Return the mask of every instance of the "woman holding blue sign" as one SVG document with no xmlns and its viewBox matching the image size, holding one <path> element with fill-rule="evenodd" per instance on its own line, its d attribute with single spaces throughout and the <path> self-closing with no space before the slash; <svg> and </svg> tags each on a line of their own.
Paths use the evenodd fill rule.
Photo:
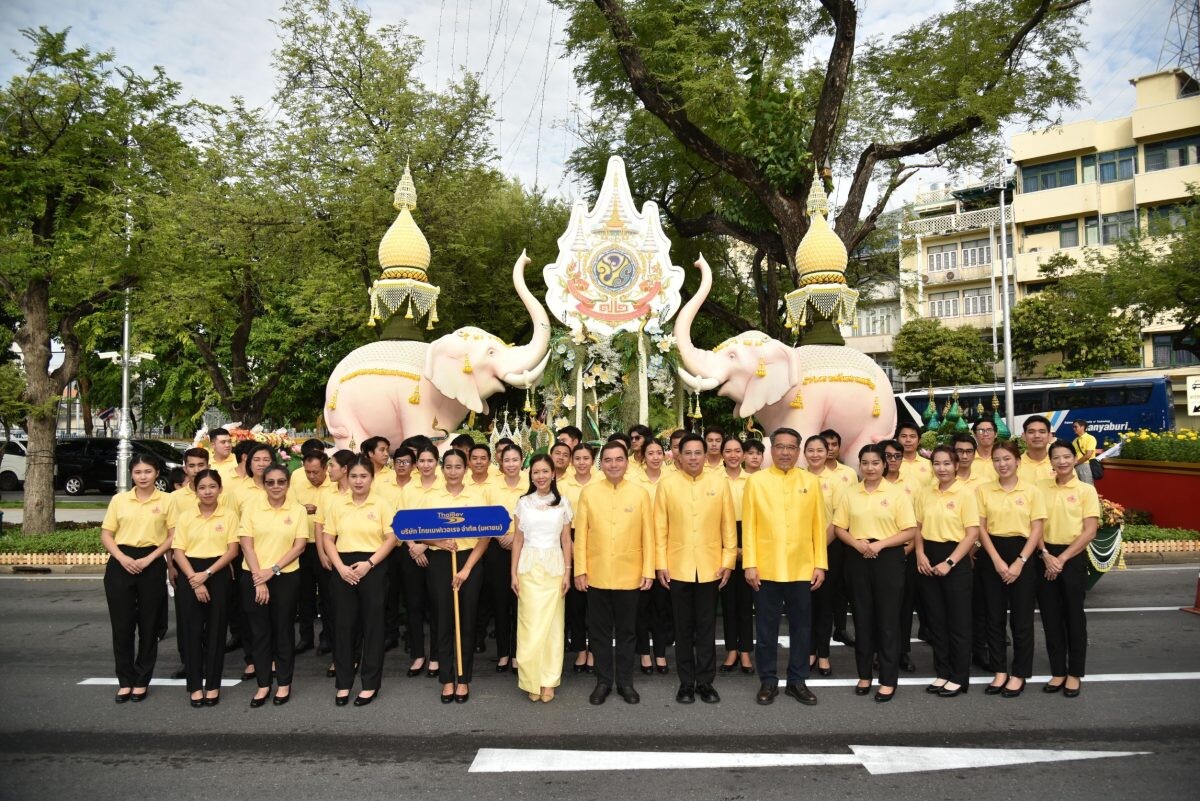
<svg viewBox="0 0 1200 801">
<path fill-rule="evenodd" d="M 477 606 L 482 583 L 482 570 L 475 570 L 491 540 L 487 538 L 458 538 L 429 541 L 427 579 L 433 597 L 438 628 L 438 639 L 435 651 L 440 660 L 441 703 L 466 703 L 469 699 L 469 686 L 472 679 Z M 481 485 L 464 485 L 466 462 L 461 452 L 451 449 L 442 456 L 444 486 L 423 494 L 415 508 L 436 509 L 491 505 L 489 490 Z M 458 594 L 460 625 L 458 629 L 459 641 L 455 642 L 455 590 Z M 461 671 L 456 675 L 456 653 L 461 653 Z"/>
<path fill-rule="evenodd" d="M 323 533 L 333 544 L 330 555 L 334 575 L 330 587 L 336 611 L 335 627 L 336 706 L 347 705 L 355 676 L 355 634 L 361 633 L 361 691 L 354 701 L 354 706 L 365 706 L 374 700 L 380 690 L 384 655 L 384 617 L 388 580 L 385 561 L 398 542 L 390 529 L 395 509 L 381 494 L 371 494 L 375 466 L 367 456 L 356 456 L 347 471 L 351 494 L 332 500 L 326 512 Z"/>
<path fill-rule="evenodd" d="M 514 537 L 512 547 L 511 587 L 517 598 L 517 660 L 520 665 L 518 684 L 531 701 L 551 702 L 561 678 L 565 640 L 564 622 L 565 597 L 570 586 L 572 557 L 571 524 L 573 514 L 570 502 L 561 496 L 554 479 L 554 464 L 547 454 L 538 454 L 532 458 L 530 466 L 530 489 L 518 500 L 514 513 Z"/>
</svg>

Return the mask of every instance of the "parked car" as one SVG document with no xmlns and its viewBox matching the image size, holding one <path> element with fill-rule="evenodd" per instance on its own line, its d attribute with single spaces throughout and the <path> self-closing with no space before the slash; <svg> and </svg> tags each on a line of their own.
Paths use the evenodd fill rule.
<svg viewBox="0 0 1200 801">
<path fill-rule="evenodd" d="M 10 440 L 5 443 L 3 454 L 0 458 L 0 491 L 9 492 L 17 489 L 24 483 L 26 471 L 27 442 L 19 440 Z"/>
<path fill-rule="evenodd" d="M 106 493 L 115 493 L 117 484 L 117 449 L 119 440 L 115 438 L 89 438 L 85 437 L 58 441 L 55 459 L 56 471 L 55 484 L 69 495 L 78 495 L 93 489 Z M 181 452 L 159 440 L 135 439 L 130 440 L 133 454 L 143 453 L 157 457 L 167 470 L 182 465 L 183 457 Z M 156 483 L 159 489 L 168 492 L 172 489 L 166 473 L 160 475 Z"/>
</svg>

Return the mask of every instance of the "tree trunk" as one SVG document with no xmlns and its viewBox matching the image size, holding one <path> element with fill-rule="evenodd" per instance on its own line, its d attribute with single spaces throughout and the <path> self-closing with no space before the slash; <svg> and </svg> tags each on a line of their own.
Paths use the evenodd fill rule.
<svg viewBox="0 0 1200 801">
<path fill-rule="evenodd" d="M 77 378 L 79 390 L 80 407 L 85 436 L 90 437 L 94 435 L 94 430 L 92 410 L 90 399 L 90 394 L 91 384 L 90 379 L 82 375 Z"/>
<path fill-rule="evenodd" d="M 62 385 L 50 372 L 49 285 L 47 281 L 31 280 L 21 298 L 21 306 L 26 322 L 18 329 L 16 339 L 21 348 L 26 377 L 25 399 L 34 409 L 26 419 L 25 427 L 29 437 L 22 528 L 25 533 L 48 533 L 54 531 L 54 471 L 58 401 L 61 397 Z"/>
</svg>

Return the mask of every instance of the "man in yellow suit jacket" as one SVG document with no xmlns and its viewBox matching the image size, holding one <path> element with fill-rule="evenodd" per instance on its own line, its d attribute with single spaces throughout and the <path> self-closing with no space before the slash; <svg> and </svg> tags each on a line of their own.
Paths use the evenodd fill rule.
<svg viewBox="0 0 1200 801">
<path fill-rule="evenodd" d="M 655 494 L 654 513 L 656 558 L 655 565 L 659 582 L 669 590 L 675 622 L 677 669 L 681 683 L 675 699 L 680 703 L 693 703 L 697 694 L 705 703 L 717 703 L 721 699 L 713 686 L 716 672 L 715 627 L 718 592 L 728 581 L 737 556 L 737 535 L 731 488 L 724 470 L 706 470 L 705 439 L 691 432 L 680 440 L 678 460 L 680 469 L 662 478 Z"/>
<path fill-rule="evenodd" d="M 743 563 L 746 581 L 756 590 L 756 660 L 761 685 L 755 700 L 761 705 L 771 704 L 778 693 L 776 658 L 778 631 L 782 612 L 786 609 L 790 627 L 790 645 L 785 694 L 808 706 L 818 702 L 805 683 L 810 673 L 808 658 L 811 648 L 811 592 L 822 585 L 828 565 L 826 538 L 828 521 L 819 480 L 808 471 L 795 467 L 801 446 L 801 435 L 793 429 L 779 428 L 771 436 L 773 467 L 750 475 L 743 495 Z"/>
<path fill-rule="evenodd" d="M 636 617 L 639 592 L 650 589 L 654 575 L 654 540 L 650 499 L 646 491 L 636 483 L 625 479 L 628 462 L 627 451 L 621 441 L 611 441 L 602 448 L 600 458 L 604 481 L 593 480 L 583 487 L 575 514 L 574 570 L 576 590 L 587 593 L 587 627 L 595 661 L 597 683 L 589 699 L 594 706 L 604 703 L 615 682 L 618 693 L 627 703 L 636 704 L 641 698 L 633 686 L 636 639 Z"/>
</svg>

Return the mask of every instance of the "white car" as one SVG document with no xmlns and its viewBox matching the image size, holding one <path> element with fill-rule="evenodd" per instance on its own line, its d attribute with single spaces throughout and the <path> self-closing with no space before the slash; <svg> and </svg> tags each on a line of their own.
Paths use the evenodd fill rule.
<svg viewBox="0 0 1200 801">
<path fill-rule="evenodd" d="M 17 440 L 10 440 L 5 445 L 3 453 L 0 457 L 0 491 L 13 491 L 19 488 L 25 480 L 27 455 L 26 442 Z"/>
</svg>

